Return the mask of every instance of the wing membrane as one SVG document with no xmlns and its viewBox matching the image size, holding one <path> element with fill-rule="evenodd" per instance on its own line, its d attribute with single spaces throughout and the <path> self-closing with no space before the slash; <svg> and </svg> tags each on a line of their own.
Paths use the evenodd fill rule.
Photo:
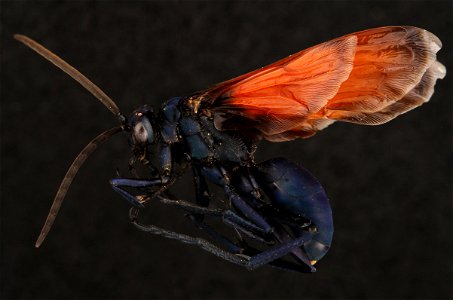
<svg viewBox="0 0 453 300">
<path fill-rule="evenodd" d="M 283 141 L 301 137 L 308 137 L 336 121 L 343 121 L 369 125 L 381 124 L 429 100 L 433 92 L 436 79 L 445 77 L 445 67 L 436 60 L 436 53 L 441 47 L 441 42 L 436 36 L 422 29 L 407 27 L 383 27 L 350 34 L 307 49 L 268 66 L 220 84 L 200 95 L 214 115 L 216 127 L 223 130 L 233 130 L 254 131 L 266 139 L 273 141 Z"/>
</svg>

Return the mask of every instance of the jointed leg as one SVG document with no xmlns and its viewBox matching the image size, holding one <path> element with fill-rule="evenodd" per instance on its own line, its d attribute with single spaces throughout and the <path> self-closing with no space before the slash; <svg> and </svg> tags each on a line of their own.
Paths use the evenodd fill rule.
<svg viewBox="0 0 453 300">
<path fill-rule="evenodd" d="M 240 217 L 230 210 L 211 209 L 206 207 L 195 205 L 189 202 L 181 200 L 172 200 L 159 195 L 157 197 L 163 204 L 176 206 L 194 214 L 221 217 L 225 223 L 238 229 L 250 237 L 263 242 L 266 242 L 262 235 L 264 235 L 264 231 L 252 223 Z M 143 207 L 143 203 L 149 200 L 149 198 L 140 196 L 135 196 L 124 189 L 124 187 L 143 189 L 152 187 L 161 184 L 161 180 L 150 180 L 128 179 L 117 178 L 111 180 L 112 188 L 135 206 Z"/>
<path fill-rule="evenodd" d="M 196 216 L 192 214 L 188 215 L 188 216 L 191 220 L 196 226 L 199 229 L 205 232 L 210 238 L 226 247 L 227 247 L 228 251 L 231 252 L 235 254 L 239 254 L 243 252 L 244 251 L 243 247 L 238 245 L 223 235 L 218 232 L 210 226 L 205 223 Z"/>
<path fill-rule="evenodd" d="M 192 214 L 188 216 L 196 226 L 210 236 L 214 240 L 222 244 L 235 253 L 240 253 L 244 250 L 242 245 L 244 242 L 240 233 L 237 223 L 242 224 L 242 232 L 253 238 L 265 242 L 262 238 L 257 236 L 248 230 L 257 231 L 261 230 L 252 223 L 247 221 L 242 222 L 243 219 L 230 211 L 224 211 L 225 216 L 222 218 L 223 222 L 232 227 L 238 235 L 238 243 L 234 243 L 232 242 L 210 226 L 203 222 L 205 215 L 201 214 Z M 196 203 L 205 207 L 209 206 L 211 198 L 207 183 L 202 173 L 199 165 L 192 165 L 195 189 Z M 228 216 L 229 215 L 237 221 L 232 221 Z M 248 227 L 252 229 L 247 230 L 243 230 Z"/>
<path fill-rule="evenodd" d="M 193 179 L 194 177 L 195 190 L 196 202 L 198 205 L 206 207 L 209 206 L 210 200 L 210 195 L 209 193 L 208 186 L 205 179 L 201 174 L 201 172 L 198 166 L 193 166 L 192 171 L 193 169 Z"/>
<path fill-rule="evenodd" d="M 229 200 L 246 218 L 250 220 L 265 231 L 266 233 L 270 233 L 272 230 L 272 228 L 266 220 L 252 207 L 234 190 L 230 184 L 230 178 L 226 171 L 221 167 L 214 166 L 210 167 L 203 167 L 202 172 L 203 176 L 206 176 L 209 180 L 218 185 L 224 188 L 224 190 Z"/>
<path fill-rule="evenodd" d="M 300 237 L 296 239 L 291 238 L 287 238 L 280 240 L 281 244 L 269 250 L 262 252 L 258 250 L 254 251 L 257 254 L 252 256 L 245 256 L 240 258 L 236 255 L 219 248 L 205 240 L 173 232 L 154 226 L 144 226 L 136 222 L 136 217 L 131 217 L 134 225 L 142 230 L 155 234 L 162 235 L 168 238 L 177 239 L 183 242 L 193 244 L 197 244 L 205 250 L 236 264 L 243 265 L 249 269 L 253 269 L 273 261 L 272 265 L 288 269 L 300 269 L 306 271 L 307 266 L 312 271 L 316 270 L 303 260 L 304 266 L 295 265 L 290 267 L 289 262 L 281 261 L 277 259 L 291 252 L 300 251 L 300 247 L 308 240 L 304 237 Z M 271 232 L 271 227 L 264 219 L 237 194 L 229 187 L 229 186 L 225 186 L 225 190 L 232 203 L 246 216 L 259 225 L 264 224 L 266 228 L 264 230 L 250 222 L 240 217 L 232 211 L 227 211 L 212 209 L 202 206 L 195 205 L 189 202 L 168 199 L 160 196 L 159 199 L 165 204 L 177 206 L 196 215 L 201 215 L 222 217 L 226 224 L 230 225 L 234 228 L 240 230 L 250 237 L 255 238 L 262 242 L 269 242 L 261 237 L 267 232 Z M 150 198 L 145 197 L 135 196 L 125 190 L 124 187 L 143 189 L 149 189 L 153 187 L 162 185 L 162 180 L 158 179 L 154 180 L 122 179 L 112 179 L 112 184 L 113 188 L 129 201 L 135 205 L 140 206 Z M 225 245 L 234 252 L 240 252 L 241 248 L 220 235 L 216 231 L 205 224 L 199 222 L 198 226 L 208 233 L 211 237 Z M 245 250 L 254 252 L 253 249 L 249 247 Z"/>
<path fill-rule="evenodd" d="M 276 241 L 282 244 L 286 243 L 294 239 L 294 238 L 283 225 L 289 226 L 296 230 L 295 232 L 299 232 L 301 228 L 307 227 L 309 221 L 302 218 L 298 219 L 299 223 L 295 223 L 295 219 L 287 215 L 283 215 L 273 206 L 266 203 L 262 198 L 261 193 L 261 189 L 267 186 L 260 187 L 249 168 L 243 170 L 239 170 L 234 175 L 233 181 L 232 181 L 235 188 L 243 199 L 247 199 L 247 203 L 259 214 L 265 218 L 265 219 L 272 228 L 272 235 Z M 299 248 L 292 250 L 293 257 L 301 263 L 311 267 L 309 258 L 303 250 Z"/>
<path fill-rule="evenodd" d="M 137 197 L 137 196 L 133 195 L 124 189 L 124 187 L 134 188 L 139 189 L 148 189 L 153 187 L 162 185 L 162 180 L 160 179 L 148 180 L 136 179 L 114 178 L 116 179 L 111 179 L 110 183 L 111 183 L 113 190 L 117 192 L 127 200 L 133 205 L 143 207 L 144 200 Z"/>
<path fill-rule="evenodd" d="M 295 248 L 301 247 L 307 240 L 304 236 L 295 239 L 287 243 L 276 246 L 269 250 L 263 251 L 255 255 L 249 256 L 241 254 L 239 255 L 230 253 L 203 239 L 173 232 L 168 230 L 163 229 L 153 225 L 144 225 L 137 222 L 139 210 L 133 206 L 130 211 L 130 218 L 135 227 L 143 231 L 154 234 L 163 236 L 167 238 L 178 240 L 184 243 L 197 245 L 204 250 L 232 263 L 243 266 L 250 270 L 252 270 L 264 265 L 272 263 L 290 252 Z M 275 266 L 284 268 L 288 265 L 287 269 L 305 272 L 308 270 L 304 269 L 300 269 L 296 266 L 288 262 L 284 263 L 280 261 L 272 264 Z M 311 272 L 316 271 L 312 267 Z"/>
<path fill-rule="evenodd" d="M 217 217 L 221 217 L 224 223 L 234 228 L 239 230 L 243 233 L 252 238 L 264 243 L 268 244 L 271 242 L 265 238 L 266 232 L 254 224 L 239 216 L 231 210 L 214 209 L 198 206 L 186 201 L 182 200 L 174 200 L 166 198 L 160 195 L 157 196 L 161 203 L 168 205 L 175 206 L 195 215 L 212 216 Z"/>
</svg>

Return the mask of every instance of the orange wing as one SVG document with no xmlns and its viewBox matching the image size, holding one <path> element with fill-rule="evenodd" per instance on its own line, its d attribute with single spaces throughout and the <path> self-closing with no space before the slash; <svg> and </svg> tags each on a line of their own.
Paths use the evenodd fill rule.
<svg viewBox="0 0 453 300">
<path fill-rule="evenodd" d="M 434 35 L 422 28 L 404 27 L 384 27 L 353 33 L 307 49 L 260 69 L 219 84 L 196 97 L 202 101 L 202 105 L 213 113 L 216 127 L 221 130 L 230 130 L 253 131 L 269 141 L 286 141 L 301 137 L 309 137 L 337 120 L 368 125 L 382 124 L 407 111 L 416 107 L 429 100 L 433 92 L 436 80 L 445 76 L 446 72 L 445 67 L 436 60 L 436 53 L 441 47 L 441 41 Z"/>
</svg>

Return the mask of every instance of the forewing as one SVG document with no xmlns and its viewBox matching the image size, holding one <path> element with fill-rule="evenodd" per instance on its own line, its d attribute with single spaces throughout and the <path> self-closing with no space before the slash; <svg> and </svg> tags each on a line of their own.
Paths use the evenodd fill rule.
<svg viewBox="0 0 453 300">
<path fill-rule="evenodd" d="M 215 92 L 220 96 L 214 98 L 212 106 L 214 108 L 216 125 L 221 129 L 239 129 L 251 126 L 259 131 L 265 136 L 269 136 L 281 133 L 295 127 L 311 113 L 315 112 L 327 104 L 328 100 L 335 96 L 342 82 L 346 80 L 351 73 L 356 42 L 356 36 L 349 36 L 321 44 L 298 53 L 253 73 L 225 84 L 218 85 Z M 239 116 L 243 120 L 235 120 Z"/>
<path fill-rule="evenodd" d="M 442 47 L 439 39 L 425 30 L 413 27 L 383 27 L 351 34 L 307 49 L 263 68 L 222 83 L 199 95 L 202 102 L 214 115 L 216 127 L 222 130 L 231 130 L 252 131 L 270 141 L 283 141 L 301 137 L 309 137 L 337 120 L 369 125 L 381 124 L 427 101 L 432 94 L 435 81 L 445 75 L 445 69 L 436 59 L 436 52 Z"/>
</svg>

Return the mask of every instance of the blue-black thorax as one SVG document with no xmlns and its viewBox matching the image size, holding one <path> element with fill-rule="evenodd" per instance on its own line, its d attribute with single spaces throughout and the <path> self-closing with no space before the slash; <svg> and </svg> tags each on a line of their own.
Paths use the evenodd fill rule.
<svg viewBox="0 0 453 300">
<path fill-rule="evenodd" d="M 186 98 L 176 97 L 167 101 L 161 109 L 157 117 L 160 132 L 161 142 L 171 145 L 177 143 L 182 143 L 186 152 L 192 160 L 202 162 L 211 163 L 217 161 L 223 164 L 246 165 L 253 161 L 252 151 L 253 147 L 237 133 L 231 132 L 220 131 L 215 128 L 212 117 L 205 113 L 196 111 L 189 103 Z"/>
</svg>

